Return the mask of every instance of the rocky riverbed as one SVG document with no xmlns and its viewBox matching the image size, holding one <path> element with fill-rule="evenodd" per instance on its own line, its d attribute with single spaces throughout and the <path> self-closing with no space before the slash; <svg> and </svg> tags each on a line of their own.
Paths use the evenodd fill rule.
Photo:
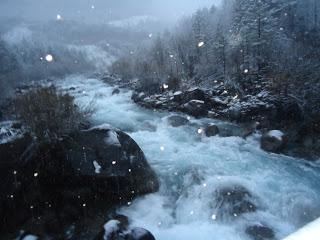
<svg viewBox="0 0 320 240">
<path fill-rule="evenodd" d="M 258 130 L 264 134 L 264 140 L 269 138 L 269 141 L 262 141 L 261 145 L 263 149 L 271 152 L 282 153 L 298 157 L 302 157 L 315 160 L 319 159 L 320 153 L 320 126 L 317 119 L 305 120 L 299 105 L 280 99 L 265 90 L 255 95 L 240 96 L 233 92 L 226 90 L 224 86 L 220 85 L 210 89 L 192 88 L 187 88 L 183 91 L 173 91 L 160 85 L 161 90 L 154 94 L 141 91 L 136 85 L 136 81 L 124 86 L 119 79 L 111 76 L 105 76 L 104 81 L 117 86 L 124 87 L 130 86 L 134 91 L 132 95 L 132 100 L 139 105 L 149 109 L 162 110 L 166 110 L 174 112 L 181 112 L 197 118 L 205 118 L 218 119 L 235 123 L 244 129 L 243 138 Z M 269 135 L 273 131 L 277 131 L 282 132 L 283 138 L 280 142 L 276 143 L 279 138 Z"/>
</svg>

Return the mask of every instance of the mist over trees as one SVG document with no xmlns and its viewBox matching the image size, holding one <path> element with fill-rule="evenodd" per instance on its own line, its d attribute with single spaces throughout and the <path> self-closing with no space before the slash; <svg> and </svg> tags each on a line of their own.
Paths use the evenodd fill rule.
<svg viewBox="0 0 320 240">
<path fill-rule="evenodd" d="M 125 81 L 137 77 L 146 89 L 153 85 L 168 83 L 170 88 L 177 89 L 183 86 L 197 85 L 210 88 L 220 84 L 242 96 L 267 91 L 286 101 L 293 101 L 298 104 L 308 117 L 319 112 L 320 68 L 320 22 L 319 18 L 320 10 L 320 3 L 316 0 L 280 0 L 276 1 L 262 0 L 225 0 L 219 8 L 215 7 L 200 9 L 190 17 L 182 20 L 173 31 L 164 33 L 155 37 L 151 46 L 139 47 L 134 51 L 130 51 L 110 67 L 111 74 L 119 74 Z"/>
<path fill-rule="evenodd" d="M 97 72 L 102 72 L 106 67 L 122 50 L 131 47 L 147 35 L 147 33 L 128 31 L 108 25 L 98 24 L 85 24 L 72 21 L 64 21 L 34 22 L 8 20 L 0 24 L 0 100 L 10 96 L 15 87 L 41 80 L 58 78 L 72 74 L 93 74 Z M 48 54 L 52 55 L 53 59 L 50 63 L 45 58 Z"/>
</svg>

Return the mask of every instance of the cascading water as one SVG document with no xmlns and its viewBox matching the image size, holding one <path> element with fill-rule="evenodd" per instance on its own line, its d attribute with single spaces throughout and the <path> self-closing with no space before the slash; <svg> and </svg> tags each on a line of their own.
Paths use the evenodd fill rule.
<svg viewBox="0 0 320 240">
<path fill-rule="evenodd" d="M 206 119 L 195 120 L 191 118 L 191 124 L 175 128 L 168 124 L 167 117 L 173 114 L 166 112 L 156 112 L 140 108 L 131 101 L 131 92 L 123 90 L 117 95 L 112 95 L 113 88 L 96 79 L 87 79 L 83 77 L 71 77 L 59 83 L 61 88 L 68 89 L 74 86 L 74 90 L 70 92 L 75 95 L 77 102 L 84 106 L 94 98 L 96 111 L 92 117 L 92 123 L 97 124 L 108 123 L 129 133 L 142 148 L 148 160 L 159 176 L 161 183 L 160 191 L 137 199 L 119 210 L 120 213 L 128 216 L 133 226 L 144 227 L 152 232 L 158 240 L 209 240 L 244 240 L 249 239 L 245 232 L 246 227 L 258 224 L 262 224 L 268 226 L 274 230 L 277 238 L 281 239 L 313 219 L 320 216 L 320 182 L 319 165 L 305 161 L 281 155 L 266 153 L 259 148 L 259 135 L 257 134 L 245 139 L 238 137 L 215 137 L 207 138 L 197 131 L 199 127 L 208 122 L 213 122 L 219 125 L 227 125 L 223 122 Z M 257 207 L 256 211 L 229 218 L 220 218 L 215 200 L 217 189 L 230 186 L 242 186 L 250 191 Z"/>
</svg>

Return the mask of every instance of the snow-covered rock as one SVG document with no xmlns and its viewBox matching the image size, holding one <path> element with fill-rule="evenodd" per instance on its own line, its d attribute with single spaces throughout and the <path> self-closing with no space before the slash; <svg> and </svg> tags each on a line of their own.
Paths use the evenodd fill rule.
<svg viewBox="0 0 320 240">
<path fill-rule="evenodd" d="M 284 136 L 286 135 L 281 131 L 279 130 L 272 130 L 268 132 L 267 131 L 267 136 L 273 138 L 271 137 L 278 139 L 280 141 L 282 141 Z"/>
<path fill-rule="evenodd" d="M 266 151 L 271 152 L 278 153 L 286 146 L 287 140 L 284 133 L 282 131 L 278 130 L 271 130 L 264 134 L 263 135 L 261 138 L 261 148 Z"/>
<path fill-rule="evenodd" d="M 204 101 L 200 100 L 192 100 L 187 103 L 181 106 L 180 109 L 181 110 L 184 112 L 196 117 L 207 116 L 208 112 L 208 110 L 206 106 Z"/>
</svg>

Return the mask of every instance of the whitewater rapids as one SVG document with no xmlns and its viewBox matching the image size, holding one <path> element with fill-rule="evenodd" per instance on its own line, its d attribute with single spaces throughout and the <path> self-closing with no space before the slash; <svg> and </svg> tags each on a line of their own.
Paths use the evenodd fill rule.
<svg viewBox="0 0 320 240">
<path fill-rule="evenodd" d="M 160 191 L 140 198 L 119 209 L 119 213 L 128 216 L 133 226 L 143 227 L 151 231 L 158 240 L 249 240 L 244 230 L 248 226 L 261 223 L 270 227 L 275 231 L 277 239 L 285 237 L 313 219 L 320 216 L 320 169 L 317 162 L 313 163 L 281 155 L 267 153 L 261 150 L 259 146 L 260 135 L 256 134 L 246 139 L 238 137 L 217 137 L 207 138 L 197 132 L 198 128 L 209 122 L 222 126 L 233 126 L 224 122 L 210 119 L 191 119 L 191 124 L 177 128 L 171 127 L 166 120 L 172 113 L 147 110 L 139 107 L 131 101 L 131 91 L 122 89 L 119 95 L 111 95 L 114 88 L 96 79 L 74 76 L 59 82 L 59 86 L 74 95 L 78 104 L 84 106 L 93 101 L 96 110 L 91 119 L 92 123 L 96 125 L 106 123 L 125 131 L 139 144 L 151 165 L 158 174 L 161 184 Z M 219 186 L 241 185 L 247 188 L 256 198 L 258 205 L 258 211 L 242 215 L 231 221 L 221 221 L 216 218 L 215 211 L 211 206 L 214 196 L 214 192 Z M 194 184 L 193 176 L 190 172 L 198 174 L 202 184 Z"/>
</svg>

